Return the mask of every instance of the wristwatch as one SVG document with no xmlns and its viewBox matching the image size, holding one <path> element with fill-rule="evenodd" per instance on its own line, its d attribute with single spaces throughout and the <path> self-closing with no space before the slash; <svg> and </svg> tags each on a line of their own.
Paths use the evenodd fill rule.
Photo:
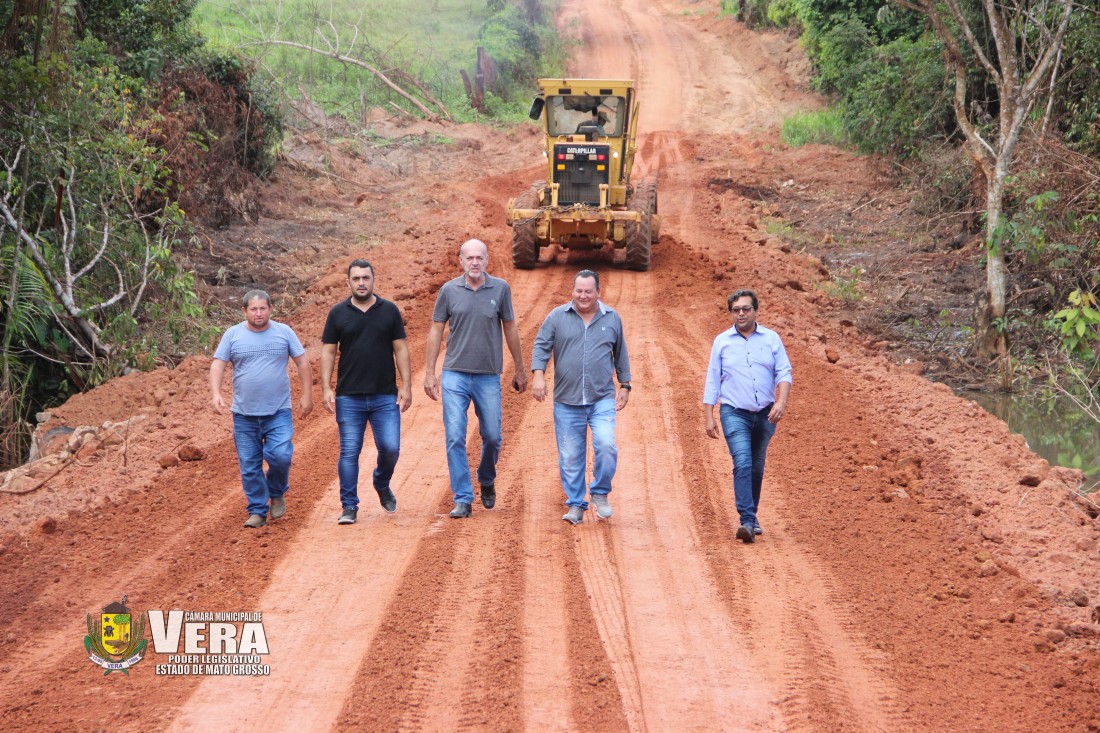
<svg viewBox="0 0 1100 733">
<path fill-rule="evenodd" d="M 628 391 L 632 389 L 632 386 L 629 384 L 621 384 L 618 386 L 622 389 L 628 390 Z"/>
</svg>

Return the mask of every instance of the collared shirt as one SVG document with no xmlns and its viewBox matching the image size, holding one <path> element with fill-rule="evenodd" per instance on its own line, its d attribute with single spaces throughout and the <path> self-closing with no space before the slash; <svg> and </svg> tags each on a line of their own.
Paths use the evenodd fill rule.
<svg viewBox="0 0 1100 733">
<path fill-rule="evenodd" d="M 607 398 L 614 398 L 616 390 L 612 375 L 616 375 L 620 383 L 630 381 L 630 369 L 622 322 L 619 314 L 601 301 L 597 301 L 597 311 L 587 326 L 571 301 L 552 310 L 540 328 L 535 341 L 532 356 L 532 370 L 545 370 L 552 355 L 554 362 L 553 398 L 556 402 L 575 406 L 590 405 Z"/>
<path fill-rule="evenodd" d="M 774 403 L 777 384 L 782 382 L 793 383 L 791 365 L 780 337 L 776 332 L 757 323 L 755 331 L 746 338 L 733 327 L 717 336 L 712 345 L 702 402 L 707 405 L 727 404 L 733 407 L 756 412 Z"/>
<path fill-rule="evenodd" d="M 515 320 L 510 287 L 506 281 L 486 273 L 484 283 L 476 291 L 466 283 L 465 274 L 445 283 L 440 289 L 433 313 L 433 322 L 450 324 L 443 369 L 476 374 L 500 374 L 503 369 L 503 347 L 502 324 Z"/>
<path fill-rule="evenodd" d="M 397 395 L 396 373 L 393 342 L 407 338 L 400 310 L 394 303 L 375 294 L 375 303 L 364 311 L 353 304 L 350 297 L 332 307 L 327 317 L 322 336 L 322 343 L 338 345 L 339 357 L 336 390 L 337 396 L 388 394 Z"/>
</svg>

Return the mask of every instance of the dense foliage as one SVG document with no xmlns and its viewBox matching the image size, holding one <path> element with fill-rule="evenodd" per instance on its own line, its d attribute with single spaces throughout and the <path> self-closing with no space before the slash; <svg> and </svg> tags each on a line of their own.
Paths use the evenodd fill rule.
<svg viewBox="0 0 1100 733">
<path fill-rule="evenodd" d="M 990 245 L 1004 252 L 1012 281 L 1013 309 L 996 327 L 1011 335 L 1019 358 L 1031 359 L 1041 349 L 1060 348 L 1092 366 L 1100 366 L 1100 317 L 1095 306 L 1100 292 L 1100 153 L 1100 14 L 1080 3 L 1074 15 L 1052 80 L 1046 78 L 1039 102 L 1033 106 L 1004 189 L 1003 210 Z M 814 67 L 814 85 L 832 98 L 832 113 L 813 118 L 829 125 L 823 136 L 834 135 L 834 115 L 838 115 L 846 141 L 863 151 L 884 154 L 918 176 L 929 191 L 918 197 L 921 205 L 965 211 L 985 210 L 980 172 L 967 155 L 961 154 L 963 138 L 953 104 L 955 80 L 945 66 L 945 44 L 925 15 L 905 9 L 902 0 L 724 0 L 723 7 L 752 24 L 771 23 L 798 31 Z M 995 135 L 1001 106 L 996 85 L 973 55 L 967 59 L 968 113 L 983 135 Z M 984 54 L 996 63 L 998 55 L 979 3 L 960 2 Z M 1036 17 L 1012 27 L 1021 55 L 1040 47 Z M 813 132 L 801 132 L 800 137 L 814 140 Z"/>
<path fill-rule="evenodd" d="M 501 74 L 496 95 L 507 102 L 518 103 L 521 110 L 529 102 L 535 87 L 534 81 L 541 76 L 561 75 L 564 64 L 564 53 L 558 32 L 553 23 L 553 17 L 541 3 L 528 1 L 520 4 L 499 0 L 490 3 L 490 7 L 498 6 L 479 31 L 479 43 L 495 61 Z"/>
<path fill-rule="evenodd" d="M 1076 149 L 1095 157 L 1100 157 L 1100 13 L 1081 12 L 1074 17 L 1065 43 L 1062 80 L 1059 84 L 1062 91 L 1057 98 L 1059 119 L 1068 143 Z"/>
<path fill-rule="evenodd" d="M 425 115 L 413 98 L 430 110 L 458 120 L 519 118 L 527 109 L 537 76 L 559 76 L 564 70 L 564 43 L 553 23 L 559 0 L 392 0 L 365 4 L 356 0 L 331 0 L 322 7 L 308 3 L 285 3 L 274 0 L 241 0 L 229 5 L 202 0 L 197 9 L 201 29 L 215 47 L 242 49 L 271 72 L 287 98 L 300 102 L 302 124 L 323 123 L 318 108 L 329 118 L 341 118 L 353 127 L 376 115 L 375 108 L 389 114 Z M 484 103 L 472 104 L 473 88 L 468 92 L 462 75 L 473 86 L 479 78 L 484 84 Z"/>
<path fill-rule="evenodd" d="M 164 357 L 189 351 L 201 336 L 201 316 L 191 274 L 177 269 L 172 252 L 190 237 L 190 216 L 216 223 L 248 211 L 241 194 L 251 176 L 269 169 L 282 127 L 279 114 L 239 57 L 207 53 L 188 21 L 194 4 L 191 0 L 82 0 L 73 4 L 51 0 L 4 0 L 0 5 L 0 166 L 0 322 L 3 344 L 0 374 L 0 415 L 5 437 L 0 449 L 0 468 L 20 461 L 26 446 L 27 416 L 126 369 L 156 366 Z"/>
</svg>

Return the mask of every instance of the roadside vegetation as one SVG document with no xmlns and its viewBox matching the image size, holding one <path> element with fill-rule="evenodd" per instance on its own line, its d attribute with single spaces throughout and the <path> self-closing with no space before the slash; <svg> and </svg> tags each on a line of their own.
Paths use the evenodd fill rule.
<svg viewBox="0 0 1100 733">
<path fill-rule="evenodd" d="M 24 459 L 34 413 L 125 371 L 170 363 L 209 341 L 201 284 L 176 266 L 175 254 L 199 245 L 201 230 L 251 218 L 258 209 L 251 184 L 275 169 L 286 125 L 337 124 L 365 133 L 378 114 L 425 118 L 512 122 L 524 119 L 535 77 L 562 74 L 567 47 L 553 26 L 558 0 L 424 0 L 293 2 L 267 0 L 0 0 L 0 339 L 1 469 Z M 841 144 L 884 156 L 921 191 L 912 204 L 931 222 L 952 222 L 961 238 L 978 238 L 974 257 L 988 273 L 983 296 L 947 330 L 970 335 L 969 360 L 1009 390 L 1047 363 L 1057 382 L 1095 390 L 1100 377 L 1100 18 L 1092 3 L 1013 0 L 987 6 L 972 0 L 935 5 L 925 0 L 721 0 L 723 8 L 751 25 L 784 27 L 799 35 L 814 66 L 816 87 L 831 99 L 828 109 L 788 119 L 782 134 L 787 144 Z M 862 297 L 861 272 L 849 268 L 834 274 L 835 296 L 851 303 Z M 987 8 L 1020 13 L 1001 26 Z M 1004 71 L 1013 58 L 1019 74 Z"/>
<path fill-rule="evenodd" d="M 558 0 L 395 0 L 365 3 L 354 0 L 328 0 L 324 2 L 280 2 L 276 0 L 200 0 L 196 14 L 199 30 L 213 48 L 242 50 L 279 85 L 280 93 L 302 110 L 305 102 L 355 125 L 367 119 L 372 109 L 418 117 L 438 116 L 458 121 L 519 120 L 530 102 L 533 78 L 563 73 L 566 49 L 553 24 Z"/>
<path fill-rule="evenodd" d="M 722 0 L 723 9 L 753 26 L 776 26 L 798 34 L 813 65 L 815 86 L 831 100 L 826 111 L 795 116 L 784 124 L 783 140 L 791 145 L 835 141 L 864 152 L 882 155 L 922 193 L 912 203 L 931 222 L 957 221 L 955 240 L 978 239 L 974 257 L 987 276 L 972 308 L 952 330 L 970 335 L 968 359 L 1009 391 L 1027 382 L 1036 365 L 1049 365 L 1054 379 L 1070 388 L 1096 390 L 1100 377 L 1100 104 L 1100 17 L 1094 2 L 1009 0 L 994 5 L 964 0 L 936 4 L 930 0 Z M 836 282 L 852 280 L 846 272 Z"/>
<path fill-rule="evenodd" d="M 202 245 L 202 230 L 252 218 L 258 210 L 254 182 L 274 171 L 287 123 L 306 121 L 311 110 L 360 128 L 375 107 L 391 114 L 460 120 L 520 119 L 538 74 L 561 74 L 565 53 L 552 24 L 557 2 L 534 0 L 397 0 L 367 3 L 336 0 L 327 3 L 236 0 L 0 0 L 0 299 L 0 427 L 0 470 L 25 461 L 35 414 L 121 373 L 169 364 L 208 345 L 212 331 L 201 283 L 176 265 L 178 255 Z"/>
</svg>

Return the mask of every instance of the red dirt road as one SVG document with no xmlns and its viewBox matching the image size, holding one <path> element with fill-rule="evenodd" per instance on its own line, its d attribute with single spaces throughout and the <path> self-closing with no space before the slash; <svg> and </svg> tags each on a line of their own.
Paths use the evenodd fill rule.
<svg viewBox="0 0 1100 733">
<path fill-rule="evenodd" d="M 542 174 L 539 138 L 529 131 L 502 133 L 475 126 L 445 128 L 458 145 L 382 148 L 311 167 L 309 144 L 290 145 L 291 162 L 268 191 L 266 217 L 218 242 L 273 241 L 265 265 L 312 284 L 278 301 L 316 360 L 326 309 L 345 295 L 343 271 L 350 257 L 365 255 L 377 266 L 379 294 L 397 300 L 407 319 L 415 378 L 394 485 L 399 511 L 387 516 L 365 491 L 358 524 L 338 527 L 337 431 L 323 409 L 298 424 L 287 517 L 255 532 L 242 529 L 243 503 L 229 420 L 210 411 L 205 378 L 208 358 L 117 380 L 58 409 L 52 422 L 72 427 L 133 418 L 120 443 L 88 452 L 32 494 L 0 494 L 0 730 L 152 730 L 971 731 L 1100 730 L 1100 629 L 1088 616 L 1100 599 L 1100 526 L 1073 498 L 1074 472 L 1048 467 L 997 419 L 940 387 L 895 367 L 853 327 L 833 318 L 816 263 L 764 232 L 760 220 L 777 214 L 750 191 L 800 186 L 828 191 L 837 208 L 852 207 L 876 177 L 867 162 L 829 149 L 784 150 L 773 131 L 785 112 L 818 104 L 794 84 L 784 64 L 798 63 L 789 39 L 754 35 L 716 12 L 716 2 L 566 1 L 561 25 L 582 35 L 572 74 L 639 78 L 643 104 L 641 168 L 660 179 L 661 236 L 650 273 L 626 272 L 575 254 L 524 272 L 510 268 L 504 204 Z M 611 522 L 564 524 L 550 405 L 507 391 L 497 508 L 451 521 L 440 406 L 422 394 L 423 349 L 437 286 L 459 272 L 454 252 L 471 235 L 491 244 L 491 271 L 510 280 L 526 354 L 546 312 L 567 299 L 573 273 L 583 265 L 601 269 L 604 298 L 624 316 L 636 387 L 618 422 L 619 463 Z M 742 285 L 759 290 L 762 322 L 782 333 L 796 371 L 789 411 L 772 444 L 762 500 L 763 539 L 748 547 L 736 541 L 729 454 L 703 431 L 700 398 L 711 339 L 728 325 L 724 296 Z M 270 648 L 268 676 L 169 676 L 155 673 L 168 656 L 152 652 L 127 675 L 103 675 L 84 654 L 85 617 L 125 594 L 133 610 L 260 611 Z M 11 475 L 4 487 L 26 486 L 53 472 L 48 458 Z M 162 469 L 159 458 L 196 447 L 203 457 Z M 369 444 L 362 462 L 366 476 L 375 458 Z"/>
</svg>

